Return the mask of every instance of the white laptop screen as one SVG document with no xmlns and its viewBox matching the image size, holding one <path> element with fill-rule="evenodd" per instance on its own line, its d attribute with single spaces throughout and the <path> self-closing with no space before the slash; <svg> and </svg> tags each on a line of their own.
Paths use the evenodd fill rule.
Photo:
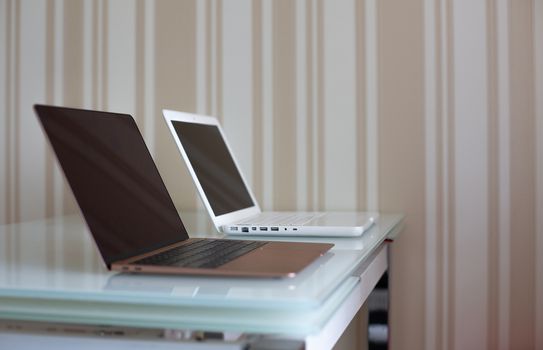
<svg viewBox="0 0 543 350">
<path fill-rule="evenodd" d="M 215 215 L 217 216 L 255 206 L 222 136 L 217 126 L 191 123 L 180 121 L 171 121 L 176 133 L 180 140 L 210 205 Z"/>
</svg>

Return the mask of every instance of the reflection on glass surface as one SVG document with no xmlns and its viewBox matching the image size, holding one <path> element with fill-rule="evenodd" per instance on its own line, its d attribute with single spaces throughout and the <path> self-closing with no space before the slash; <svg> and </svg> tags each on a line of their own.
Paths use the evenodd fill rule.
<svg viewBox="0 0 543 350">
<path fill-rule="evenodd" d="M 357 259 L 354 255 L 346 259 L 330 262 L 334 254 L 329 252 L 302 272 L 294 279 L 257 279 L 235 278 L 222 278 L 218 284 L 218 278 L 172 276 L 146 276 L 142 279 L 140 275 L 121 273 L 110 276 L 107 283 L 104 287 L 104 291 L 115 291 L 135 295 L 142 292 L 164 297 L 172 297 L 198 299 L 213 302 L 229 303 L 258 299 L 261 304 L 260 307 L 274 307 L 276 303 L 295 302 L 294 306 L 305 306 L 319 302 L 333 290 L 321 286 L 338 277 L 332 272 L 348 263 L 352 263 Z M 298 304 L 301 300 L 302 304 Z"/>
</svg>

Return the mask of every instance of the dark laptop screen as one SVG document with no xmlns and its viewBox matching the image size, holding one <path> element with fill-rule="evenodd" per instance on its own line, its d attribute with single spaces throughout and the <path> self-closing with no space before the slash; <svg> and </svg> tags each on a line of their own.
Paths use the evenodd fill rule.
<svg viewBox="0 0 543 350">
<path fill-rule="evenodd" d="M 113 262 L 159 248 L 188 238 L 186 231 L 139 131 L 132 117 L 128 115 L 45 106 L 35 106 L 35 109 L 82 212 L 104 260 L 108 266 Z"/>
<path fill-rule="evenodd" d="M 217 216 L 254 206 L 253 202 L 230 153 L 217 126 L 177 121 L 172 121 L 175 131 L 179 138 L 214 213 Z"/>
</svg>

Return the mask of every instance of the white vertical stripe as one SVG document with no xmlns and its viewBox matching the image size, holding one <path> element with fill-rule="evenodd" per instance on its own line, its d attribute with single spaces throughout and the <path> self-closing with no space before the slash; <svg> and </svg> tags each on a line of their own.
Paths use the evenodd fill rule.
<svg viewBox="0 0 543 350">
<path fill-rule="evenodd" d="M 352 167 L 356 164 L 356 152 L 352 151 L 356 148 L 356 136 L 356 75 L 352 73 L 356 71 L 355 60 L 356 53 L 355 36 L 355 5 L 353 0 L 325 0 L 323 8 L 324 44 L 323 72 L 325 84 L 324 89 L 324 135 L 325 147 L 323 156 L 324 160 L 325 210 L 354 210 L 356 206 L 356 179 L 356 174 Z"/>
<path fill-rule="evenodd" d="M 7 0 L 0 0 L 0 47 L 5 49 L 0 52 L 0 139 L 1 146 L 0 150 L 0 224 L 6 223 L 7 219 L 6 215 L 8 195 L 6 183 L 8 166 L 7 161 L 5 145 L 6 139 L 8 111 L 7 106 L 6 93 L 8 88 L 7 85 L 7 64 L 6 55 L 11 48 L 7 48 L 7 32 L 6 27 L 8 18 L 7 7 Z M 2 246 L 6 247 L 5 242 L 1 242 Z"/>
<path fill-rule="evenodd" d="M 196 87 L 197 103 L 196 112 L 204 115 L 206 106 L 206 93 L 207 89 L 206 82 L 206 58 L 208 53 L 206 51 L 207 47 L 206 46 L 207 25 L 206 20 L 206 1 L 197 1 L 196 4 L 196 59 Z"/>
<path fill-rule="evenodd" d="M 93 30 L 92 26 L 93 22 L 93 15 L 92 8 L 94 0 L 84 0 L 83 7 L 83 107 L 90 109 L 93 107 L 92 94 L 92 80 L 93 50 L 92 46 L 93 40 Z"/>
<path fill-rule="evenodd" d="M 543 349 L 543 315 L 543 218 L 541 214 L 543 211 L 543 0 L 535 0 L 533 12 L 534 29 L 535 67 L 535 103 L 536 125 L 537 130 L 536 137 L 536 190 L 537 188 L 536 197 L 536 233 L 536 289 L 535 293 L 536 297 L 536 315 L 535 332 L 536 336 L 535 345 L 536 349 Z"/>
<path fill-rule="evenodd" d="M 155 1 L 145 1 L 144 21 L 145 25 L 144 32 L 144 60 L 145 64 L 144 66 L 145 84 L 144 89 L 145 111 L 144 125 L 145 139 L 148 147 L 153 155 L 154 154 L 155 144 L 155 112 L 156 114 L 155 105 L 155 47 L 154 43 L 155 27 Z"/>
<path fill-rule="evenodd" d="M 497 66 L 498 74 L 497 78 L 498 98 L 498 172 L 499 196 L 498 201 L 499 223 L 498 228 L 499 274 L 498 303 L 500 307 L 498 311 L 498 341 L 499 349 L 509 349 L 509 331 L 510 281 L 510 199 L 510 123 L 509 60 L 509 10 L 510 2 L 506 0 L 498 0 L 497 5 Z"/>
<path fill-rule="evenodd" d="M 368 210 L 378 210 L 379 206 L 378 199 L 378 128 L 377 124 L 378 114 L 378 65 L 377 58 L 378 54 L 377 37 L 377 0 L 366 0 L 365 7 L 365 20 L 366 26 L 365 30 L 366 54 L 366 119 L 367 131 L 366 135 L 367 143 L 367 163 L 366 167 L 367 171 L 367 206 Z"/>
<path fill-rule="evenodd" d="M 6 117 L 10 120 L 11 126 L 11 130 L 9 130 L 11 138 L 9 146 L 11 151 L 8 161 L 6 171 L 11 180 L 12 181 L 8 184 L 10 187 L 6 189 L 8 196 L 8 207 L 11 207 L 11 217 L 6 218 L 9 220 L 13 220 L 15 192 L 14 180 L 15 178 L 15 146 L 15 139 L 13 130 L 15 121 L 15 115 L 14 117 L 16 99 L 15 98 L 15 88 L 16 86 L 15 81 L 16 73 L 15 71 L 16 49 L 15 41 L 16 37 L 15 33 L 17 24 L 15 4 L 12 1 L 11 6 L 11 12 L 9 15 L 11 18 L 11 22 L 10 26 L 11 36 L 10 40 L 11 44 L 8 53 L 11 64 L 7 73 L 10 78 L 10 85 L 6 87 L 11 93 L 10 109 Z"/>
<path fill-rule="evenodd" d="M 242 171 L 244 178 L 251 188 L 252 180 L 252 160 L 253 154 L 252 149 L 253 122 L 252 107 L 252 9 L 250 0 L 233 0 L 223 2 L 222 35 L 223 33 L 222 68 L 223 76 L 222 83 L 223 99 L 222 103 L 223 109 L 223 126 L 234 155 Z"/>
<path fill-rule="evenodd" d="M 52 75 L 53 77 L 54 104 L 59 105 L 63 105 L 64 101 L 64 73 L 63 69 L 64 65 L 64 23 L 63 19 L 64 15 L 64 0 L 54 0 L 54 40 L 53 63 L 54 71 Z M 53 195 L 54 215 L 61 215 L 63 212 L 64 199 L 63 192 L 65 184 L 64 180 L 64 176 L 55 157 L 53 157 Z M 51 148 L 49 147 L 47 152 L 52 152 Z"/>
<path fill-rule="evenodd" d="M 260 203 L 265 210 L 271 210 L 273 206 L 273 22 L 273 3 L 265 0 L 262 4 L 262 31 L 263 35 L 262 42 L 262 64 L 263 70 L 262 78 L 263 82 L 262 86 L 263 96 L 262 100 L 263 124 L 263 155 L 263 203 Z"/>
<path fill-rule="evenodd" d="M 312 13 L 307 15 L 311 17 L 311 26 L 312 50 L 310 59 L 312 60 L 312 70 L 311 74 L 313 78 L 312 83 L 312 88 L 310 92 L 312 96 L 311 100 L 312 102 L 312 115 L 308 117 L 312 119 L 312 130 L 308 131 L 312 134 L 312 145 L 311 143 L 312 150 L 311 154 L 312 160 L 312 169 L 310 169 L 313 175 L 313 186 L 312 190 L 313 194 L 313 203 L 308 203 L 315 208 L 318 208 L 319 178 L 319 170 L 318 166 L 319 162 L 318 147 L 318 125 L 317 121 L 318 109 L 318 84 L 320 83 L 318 80 L 318 56 L 317 51 L 318 47 L 317 45 L 318 41 L 317 34 L 318 34 L 317 27 L 317 10 L 318 2 L 314 1 L 311 7 Z"/>
<path fill-rule="evenodd" d="M 83 108 L 93 109 L 93 98 L 93 26 L 93 0 L 84 0 L 83 7 L 83 44 L 83 79 L 82 83 L 83 87 Z M 93 244 L 89 242 L 91 244 L 82 244 L 83 263 L 85 271 L 91 271 L 92 267 L 95 263 L 96 257 L 96 252 Z M 89 240 L 88 235 L 85 235 L 85 241 Z"/>
<path fill-rule="evenodd" d="M 425 161 L 426 167 L 425 171 L 426 183 L 425 191 L 426 213 L 426 259 L 425 263 L 426 283 L 425 348 L 429 350 L 438 348 L 437 339 L 437 289 L 437 256 L 436 252 L 437 248 L 437 155 L 436 151 L 437 147 L 436 140 L 437 118 L 436 91 L 437 87 L 436 80 L 436 58 L 435 35 L 436 29 L 435 0 L 424 0 L 424 7 L 425 75 Z"/>
<path fill-rule="evenodd" d="M 210 28 L 211 32 L 211 73 L 211 85 L 213 86 L 207 87 L 211 89 L 211 109 L 210 114 L 218 117 L 217 112 L 217 34 L 217 0 L 211 1 L 211 24 Z"/>
<path fill-rule="evenodd" d="M 468 0 L 453 1 L 454 60 L 455 64 L 454 79 L 454 107 L 455 113 L 454 122 L 455 138 L 454 142 L 455 162 L 455 288 L 455 305 L 454 344 L 457 349 L 483 349 L 487 347 L 487 294 L 488 286 L 485 278 L 480 277 L 488 275 L 488 191 L 487 182 L 488 174 L 487 95 L 486 6 L 485 2 L 475 2 Z"/>
<path fill-rule="evenodd" d="M 19 181 L 20 209 L 21 219 L 26 220 L 45 217 L 45 139 L 32 108 L 33 103 L 45 103 L 45 92 L 46 84 L 45 80 L 46 32 L 46 3 L 38 0 L 24 0 L 20 2 L 21 8 L 21 23 L 19 23 L 20 37 L 20 50 L 19 121 L 20 128 L 19 133 Z"/>
<path fill-rule="evenodd" d="M 62 105 L 64 101 L 64 45 L 64 0 L 54 0 L 54 41 L 53 64 L 54 68 L 53 77 L 54 103 L 57 105 Z M 64 193 L 64 176 L 55 157 L 53 157 L 53 182 L 54 204 L 54 215 L 60 215 L 63 213 Z M 54 234 L 54 251 L 57 252 L 54 256 L 54 264 L 59 267 L 63 265 L 64 238 L 64 231 L 59 229 L 55 229 Z M 47 151 L 52 152 L 50 146 Z"/>
<path fill-rule="evenodd" d="M 19 174 L 20 216 L 22 220 L 31 220 L 45 217 L 45 139 L 31 105 L 45 102 L 46 88 L 45 74 L 46 50 L 46 2 L 35 0 L 20 0 L 21 20 L 19 24 L 20 36 L 20 57 L 19 113 L 18 117 L 20 125 L 19 134 Z M 43 232 L 21 232 L 21 241 L 31 240 L 37 249 L 19 251 L 19 259 L 35 266 L 42 266 L 46 263 L 45 246 L 46 246 Z M 22 281 L 35 282 L 37 280 L 43 280 L 44 276 L 27 276 L 23 274 L 17 277 Z"/>
<path fill-rule="evenodd" d="M 447 0 L 441 0 L 440 6 L 441 32 L 440 44 L 441 60 L 440 64 L 441 68 L 440 72 L 442 84 L 441 88 L 442 106 L 441 112 L 442 118 L 442 125 L 441 129 L 442 137 L 442 152 L 441 156 L 442 162 L 442 179 L 443 183 L 442 194 L 442 215 L 443 219 L 442 228 L 442 269 L 441 273 L 442 279 L 442 289 L 443 293 L 442 298 L 443 301 L 441 313 L 442 329 L 443 335 L 442 340 L 441 349 L 446 350 L 449 348 L 449 314 L 448 310 L 449 300 L 449 238 L 450 234 L 449 229 L 449 195 L 448 191 L 449 181 L 449 170 L 448 159 L 449 149 L 448 145 L 449 139 L 448 133 L 449 107 L 448 97 L 449 93 L 448 67 L 449 63 L 448 54 L 448 33 Z"/>
<path fill-rule="evenodd" d="M 134 116 L 135 108 L 135 70 L 136 50 L 135 35 L 136 31 L 135 24 L 136 3 L 131 0 L 107 1 L 108 11 L 108 77 L 107 81 L 108 85 L 108 110 L 116 112 L 127 113 Z"/>
<path fill-rule="evenodd" d="M 306 0 L 296 0 L 296 76 L 297 112 L 296 137 L 297 181 L 296 185 L 297 191 L 297 210 L 308 210 L 307 195 L 307 131 L 307 74 L 306 67 L 307 63 L 306 42 Z"/>
</svg>

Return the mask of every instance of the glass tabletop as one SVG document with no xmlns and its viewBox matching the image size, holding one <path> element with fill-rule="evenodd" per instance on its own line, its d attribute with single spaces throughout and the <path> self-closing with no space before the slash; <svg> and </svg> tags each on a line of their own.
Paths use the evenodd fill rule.
<svg viewBox="0 0 543 350">
<path fill-rule="evenodd" d="M 265 324 L 268 330 L 276 314 L 276 328 L 286 325 L 279 315 L 290 312 L 289 320 L 296 321 L 293 312 L 311 314 L 321 318 L 320 311 L 325 310 L 334 301 L 349 292 L 358 281 L 351 274 L 385 239 L 399 229 L 402 217 L 398 215 L 381 215 L 379 222 L 361 237 L 353 238 L 289 238 L 260 237 L 255 239 L 334 243 L 335 247 L 293 278 L 279 279 L 231 278 L 125 274 L 108 271 L 102 261 L 81 216 L 73 215 L 44 220 L 0 226 L 0 318 L 9 318 L 54 321 L 79 320 L 92 323 L 149 326 L 171 321 L 177 325 L 188 323 L 194 326 L 201 322 L 207 325 L 207 330 L 224 317 L 221 330 L 229 323 L 234 327 L 236 323 L 226 318 L 232 317 L 258 328 L 258 314 L 250 315 L 252 309 L 267 313 Z M 210 225 L 203 213 L 189 213 L 182 216 L 191 237 L 224 237 Z M 177 311 L 169 317 L 165 317 L 173 310 Z"/>
</svg>

